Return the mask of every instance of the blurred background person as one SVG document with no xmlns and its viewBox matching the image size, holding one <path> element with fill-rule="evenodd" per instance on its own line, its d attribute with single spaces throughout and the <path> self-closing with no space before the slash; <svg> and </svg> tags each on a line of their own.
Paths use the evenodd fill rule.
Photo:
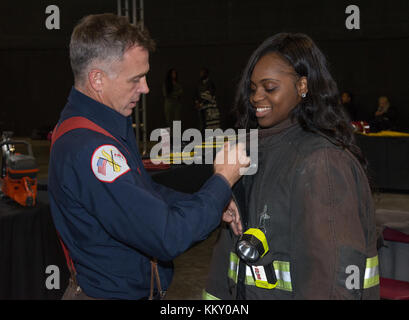
<svg viewBox="0 0 409 320">
<path fill-rule="evenodd" d="M 200 69 L 199 77 L 200 77 L 198 85 L 196 91 L 194 99 L 194 103 L 195 107 L 198 111 L 199 115 L 199 124 L 201 131 L 207 128 L 214 129 L 220 127 L 220 112 L 217 103 L 215 94 L 216 92 L 216 88 L 213 82 L 209 77 L 209 70 L 204 67 Z"/>
<path fill-rule="evenodd" d="M 357 115 L 357 109 L 353 101 L 352 94 L 349 92 L 346 91 L 341 94 L 341 102 L 346 111 L 349 116 L 351 121 L 356 121 L 358 120 Z"/>
<path fill-rule="evenodd" d="M 181 120 L 182 105 L 181 101 L 183 93 L 183 89 L 182 86 L 178 80 L 178 73 L 176 69 L 172 68 L 166 74 L 165 82 L 163 86 L 163 94 L 165 98 L 164 107 L 164 111 L 166 123 L 166 126 L 172 128 L 173 121 Z"/>
<path fill-rule="evenodd" d="M 387 96 L 380 96 L 378 99 L 378 108 L 374 114 L 373 119 L 370 124 L 371 124 L 371 131 L 375 132 L 380 131 L 387 130 L 391 130 L 395 128 L 396 115 L 395 111 L 391 106 L 391 104 Z"/>
</svg>

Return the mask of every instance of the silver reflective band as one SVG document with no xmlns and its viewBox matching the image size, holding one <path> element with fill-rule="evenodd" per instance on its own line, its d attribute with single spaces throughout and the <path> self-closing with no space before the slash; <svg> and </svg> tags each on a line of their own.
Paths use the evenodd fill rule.
<svg viewBox="0 0 409 320">
<path fill-rule="evenodd" d="M 377 256 L 370 258 L 366 259 L 366 266 L 364 280 L 364 289 L 367 289 L 377 285 L 379 285 L 379 265 L 378 256 Z"/>
<path fill-rule="evenodd" d="M 290 263 L 286 261 L 274 261 L 273 264 L 278 284 L 274 289 L 278 289 L 288 291 L 292 291 L 292 287 L 290 269 Z M 364 278 L 364 289 L 367 289 L 379 285 L 379 265 L 378 256 L 374 256 L 374 257 L 366 259 L 366 266 Z M 228 277 L 237 283 L 238 273 L 238 266 L 239 258 L 235 253 L 231 252 L 230 255 L 230 267 L 228 271 Z M 250 267 L 246 265 L 246 272 L 245 285 L 255 285 L 254 279 Z"/>
<path fill-rule="evenodd" d="M 237 282 L 238 274 L 239 258 L 235 253 L 231 252 L 230 255 L 230 261 L 228 273 L 228 277 L 232 279 L 236 284 Z"/>
<path fill-rule="evenodd" d="M 278 284 L 276 288 L 277 289 L 279 289 L 287 291 L 292 291 L 292 287 L 290 271 L 290 263 L 286 261 L 274 261 L 273 264 Z"/>
<path fill-rule="evenodd" d="M 290 263 L 286 261 L 274 261 L 273 264 L 277 281 L 277 286 L 273 289 L 276 289 L 288 291 L 292 291 L 292 287 L 290 271 Z M 230 266 L 228 272 L 228 277 L 237 283 L 238 273 L 238 266 L 239 258 L 235 253 L 231 252 L 230 255 Z M 249 266 L 246 266 L 246 272 L 245 285 L 255 285 L 255 283 L 251 269 Z"/>
</svg>

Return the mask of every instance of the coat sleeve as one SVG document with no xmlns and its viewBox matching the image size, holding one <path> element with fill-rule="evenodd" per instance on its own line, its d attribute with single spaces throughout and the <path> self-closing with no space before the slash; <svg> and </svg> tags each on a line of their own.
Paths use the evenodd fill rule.
<svg viewBox="0 0 409 320">
<path fill-rule="evenodd" d="M 71 181 L 75 187 L 68 185 L 62 186 L 66 192 L 82 206 L 92 218 L 97 220 L 101 225 L 112 237 L 162 261 L 169 261 L 185 251 L 195 242 L 205 239 L 220 223 L 223 210 L 230 199 L 232 193 L 229 186 L 219 175 L 213 175 L 203 186 L 199 191 L 186 198 L 177 196 L 172 204 L 153 192 L 147 187 L 150 182 L 143 179 L 142 176 L 132 170 L 127 171 L 112 182 L 103 182 L 96 177 L 89 165 L 92 155 L 92 151 L 86 150 L 75 159 L 72 164 L 67 164 L 64 170 L 67 177 L 64 181 Z M 172 189 L 168 189 L 169 194 Z"/>
<path fill-rule="evenodd" d="M 170 205 L 178 201 L 191 199 L 192 195 L 193 194 L 181 192 L 172 189 L 154 181 L 148 174 L 148 178 L 150 181 L 154 189 L 159 193 L 160 193 L 167 203 Z"/>
<path fill-rule="evenodd" d="M 370 190 L 365 173 L 355 159 L 345 151 L 333 148 L 324 148 L 314 152 L 304 160 L 297 172 L 293 187 L 293 196 L 291 213 L 294 217 L 292 225 L 293 230 L 292 235 L 293 250 L 294 254 L 291 275 L 296 299 L 379 299 L 379 275 L 377 276 L 376 228 L 373 203 Z"/>
</svg>

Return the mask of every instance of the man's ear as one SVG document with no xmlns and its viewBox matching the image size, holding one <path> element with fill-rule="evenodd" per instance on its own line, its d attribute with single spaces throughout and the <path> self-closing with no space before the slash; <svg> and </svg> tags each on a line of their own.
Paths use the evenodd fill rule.
<svg viewBox="0 0 409 320">
<path fill-rule="evenodd" d="M 102 71 L 98 69 L 92 69 L 88 74 L 88 80 L 92 88 L 97 92 L 101 92 L 103 87 L 104 74 L 103 71 Z"/>
<path fill-rule="evenodd" d="M 304 97 L 307 95 L 308 91 L 308 82 L 306 77 L 304 76 L 303 76 L 299 78 L 297 82 L 297 90 L 298 94 L 300 97 Z"/>
</svg>

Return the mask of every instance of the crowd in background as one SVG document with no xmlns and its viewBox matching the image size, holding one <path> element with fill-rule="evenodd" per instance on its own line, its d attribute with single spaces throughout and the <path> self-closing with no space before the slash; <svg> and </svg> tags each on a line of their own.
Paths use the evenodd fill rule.
<svg viewBox="0 0 409 320">
<path fill-rule="evenodd" d="M 209 70 L 204 67 L 200 69 L 199 76 L 199 80 L 193 98 L 192 105 L 197 111 L 200 130 L 220 128 L 220 111 L 216 99 L 216 88 L 213 82 L 209 77 Z M 182 100 L 183 88 L 178 79 L 178 73 L 175 68 L 171 68 L 167 73 L 162 89 L 164 100 L 164 111 L 166 126 L 172 128 L 173 121 L 181 121 L 183 112 Z"/>
</svg>

